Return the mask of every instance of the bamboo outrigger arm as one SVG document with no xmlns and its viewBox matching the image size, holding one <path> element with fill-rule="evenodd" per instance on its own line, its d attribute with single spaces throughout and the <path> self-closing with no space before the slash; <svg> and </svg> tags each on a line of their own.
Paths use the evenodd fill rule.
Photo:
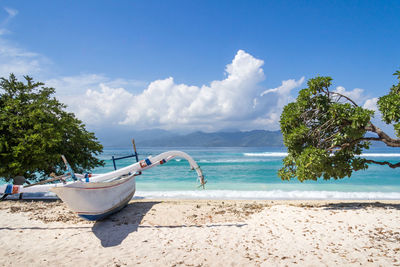
<svg viewBox="0 0 400 267">
<path fill-rule="evenodd" d="M 88 177 L 82 174 L 74 174 L 77 180 L 64 183 L 42 184 L 47 182 L 46 181 L 40 182 L 34 185 L 16 185 L 10 184 L 0 185 L 0 194 L 10 194 L 27 193 L 48 192 L 52 188 L 57 187 L 70 186 L 75 184 L 93 182 L 103 182 L 121 176 L 134 174 L 154 167 L 165 163 L 176 157 L 184 158 L 189 162 L 191 169 L 196 171 L 200 185 L 204 188 L 206 181 L 202 172 L 198 164 L 193 159 L 193 158 L 184 152 L 180 151 L 168 151 L 153 157 L 149 157 L 126 167 L 104 174 L 94 174 Z M 64 180 L 66 176 L 62 176 L 51 179 L 52 181 L 59 180 Z"/>
</svg>

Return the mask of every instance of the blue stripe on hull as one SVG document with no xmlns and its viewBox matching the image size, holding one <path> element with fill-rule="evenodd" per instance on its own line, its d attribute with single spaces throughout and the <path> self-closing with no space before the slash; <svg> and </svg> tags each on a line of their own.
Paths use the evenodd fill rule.
<svg viewBox="0 0 400 267">
<path fill-rule="evenodd" d="M 112 214 L 117 212 L 124 208 L 128 203 L 130 201 L 130 197 L 128 200 L 124 202 L 120 205 L 113 209 L 104 213 L 98 214 L 78 214 L 78 216 L 84 219 L 91 221 L 96 221 L 101 220 L 111 215 Z"/>
</svg>

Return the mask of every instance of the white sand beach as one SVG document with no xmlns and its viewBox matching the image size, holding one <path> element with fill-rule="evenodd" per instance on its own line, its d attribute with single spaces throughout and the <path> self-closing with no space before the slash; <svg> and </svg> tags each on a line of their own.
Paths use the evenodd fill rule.
<svg viewBox="0 0 400 267">
<path fill-rule="evenodd" d="M 80 219 L 74 214 L 60 201 L 5 201 L 0 203 L 0 266 L 178 266 L 325 266 L 400 266 L 400 201 L 265 201 L 203 200 L 132 200 L 125 209 L 103 221 L 89 222 Z"/>
</svg>

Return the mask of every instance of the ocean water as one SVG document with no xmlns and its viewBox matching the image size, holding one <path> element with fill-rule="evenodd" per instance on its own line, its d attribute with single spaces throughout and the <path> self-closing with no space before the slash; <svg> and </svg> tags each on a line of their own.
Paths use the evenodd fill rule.
<svg viewBox="0 0 400 267">
<path fill-rule="evenodd" d="M 199 188 L 196 171 L 191 171 L 187 161 L 179 158 L 174 159 L 164 164 L 145 171 L 136 178 L 136 198 L 227 199 L 357 199 L 363 200 L 368 199 L 400 199 L 400 168 L 392 169 L 386 166 L 371 165 L 367 170 L 355 172 L 351 177 L 338 180 L 330 180 L 306 181 L 302 183 L 295 179 L 288 181 L 283 181 L 278 177 L 277 172 L 282 166 L 282 160 L 286 155 L 284 148 L 247 148 L 238 147 L 234 148 L 138 148 L 139 159 L 143 159 L 151 155 L 155 155 L 170 150 L 180 150 L 189 154 L 198 162 L 208 182 L 205 189 Z M 114 170 L 111 157 L 125 156 L 132 153 L 132 148 L 120 149 L 113 149 L 107 148 L 99 158 L 105 160 L 106 165 L 95 169 L 92 173 L 104 173 Z M 395 162 L 400 161 L 400 149 L 376 148 L 369 151 L 362 156 L 377 160 Z M 117 169 L 135 163 L 134 157 L 117 161 Z M 43 197 L 56 197 L 52 192 L 34 196 Z"/>
<path fill-rule="evenodd" d="M 144 171 L 142 175 L 137 177 L 137 197 L 152 198 L 201 198 L 224 199 L 400 199 L 400 168 L 394 169 L 384 166 L 370 165 L 368 170 L 355 172 L 351 177 L 338 180 L 331 180 L 307 181 L 302 183 L 297 180 L 283 181 L 277 176 L 277 171 L 282 167 L 282 160 L 286 154 L 284 148 L 246 148 L 239 147 L 235 148 L 140 148 L 138 152 L 141 159 L 170 150 L 181 150 L 192 156 L 199 164 L 208 182 L 205 190 L 198 188 L 197 176 L 195 172 L 190 170 L 188 162 L 183 159 L 174 159 L 163 165 Z M 377 160 L 384 160 L 392 162 L 400 162 L 400 149 L 377 148 L 368 151 L 364 156 Z M 92 172 L 101 173 L 113 170 L 111 156 L 122 156 L 127 155 L 133 151 L 129 149 L 106 149 L 100 157 L 106 161 L 106 167 L 98 168 Z M 133 158 L 117 161 L 118 168 L 131 164 L 135 160 Z"/>
</svg>

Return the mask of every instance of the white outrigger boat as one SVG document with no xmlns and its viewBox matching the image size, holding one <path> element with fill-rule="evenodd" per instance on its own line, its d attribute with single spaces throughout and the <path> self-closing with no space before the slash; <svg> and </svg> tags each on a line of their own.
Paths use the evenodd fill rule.
<svg viewBox="0 0 400 267">
<path fill-rule="evenodd" d="M 197 173 L 199 182 L 203 187 L 206 182 L 199 166 L 188 154 L 180 151 L 165 152 L 153 157 L 149 157 L 145 159 L 123 168 L 104 174 L 75 174 L 63 156 L 63 158 L 68 170 L 68 174 L 50 180 L 61 180 L 61 183 L 50 184 L 18 185 L 9 184 L 0 186 L 0 194 L 19 194 L 23 193 L 54 192 L 71 210 L 75 212 L 81 217 L 88 220 L 100 220 L 122 209 L 132 198 L 135 192 L 135 177 L 145 170 L 163 164 L 176 157 L 184 158 Z M 64 178 L 73 178 L 73 181 L 66 182 Z M 138 160 L 137 154 L 135 149 L 136 154 L 132 155 Z M 115 162 L 113 157 L 114 168 L 116 169 Z"/>
</svg>

